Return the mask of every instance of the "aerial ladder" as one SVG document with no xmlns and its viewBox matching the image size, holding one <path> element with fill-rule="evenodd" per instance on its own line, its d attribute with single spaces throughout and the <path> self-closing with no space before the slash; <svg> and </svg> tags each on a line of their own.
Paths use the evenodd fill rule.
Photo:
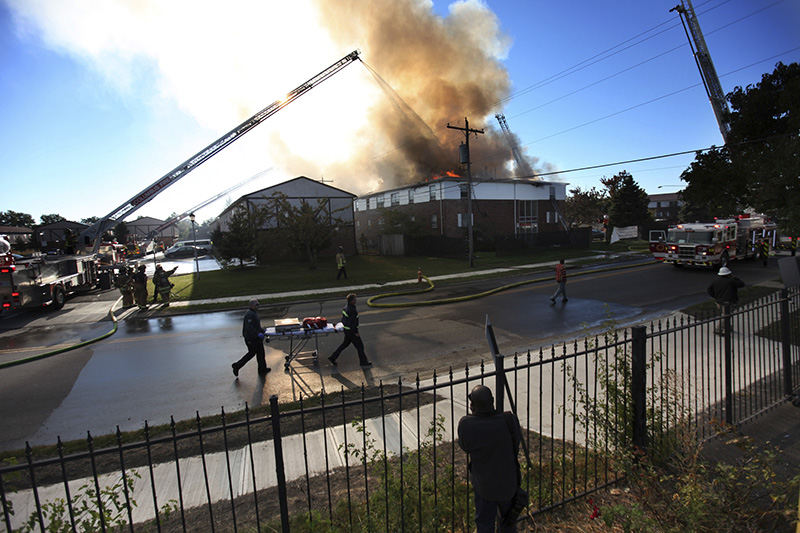
<svg viewBox="0 0 800 533">
<path fill-rule="evenodd" d="M 705 89 L 710 102 L 723 138 L 723 142 L 727 143 L 727 137 L 730 130 L 729 118 L 729 110 L 726 99 L 697 19 L 691 0 L 681 0 L 681 3 L 669 11 L 677 11 L 680 17 Z"/>
<path fill-rule="evenodd" d="M 197 211 L 216 201 L 237 189 L 243 186 L 247 183 L 267 173 L 272 169 L 268 169 L 263 171 L 259 172 L 237 184 L 230 187 L 206 200 L 186 211 L 169 219 L 159 226 L 148 233 L 145 238 L 146 243 L 145 247 L 149 250 L 150 246 L 154 243 L 154 239 L 164 230 L 174 225 L 188 217 Z"/>
<path fill-rule="evenodd" d="M 504 115 L 502 114 L 496 114 L 495 116 L 506 139 L 509 145 L 517 166 L 518 171 L 523 176 L 532 180 L 539 181 L 533 170 L 528 162 L 522 155 L 515 138 L 511 132 Z M 561 212 L 555 197 L 551 195 L 550 200 L 558 219 L 565 231 L 569 231 L 569 226 Z"/>
<path fill-rule="evenodd" d="M 82 233 L 83 237 L 95 238 L 93 253 L 97 253 L 101 242 L 100 236 L 114 223 L 120 222 L 153 199 L 162 192 L 222 150 L 301 96 L 360 58 L 360 52 L 356 50 L 348 54 L 290 92 L 282 100 L 278 100 L 261 110 L 179 165 L 152 184 L 109 213 Z"/>
</svg>

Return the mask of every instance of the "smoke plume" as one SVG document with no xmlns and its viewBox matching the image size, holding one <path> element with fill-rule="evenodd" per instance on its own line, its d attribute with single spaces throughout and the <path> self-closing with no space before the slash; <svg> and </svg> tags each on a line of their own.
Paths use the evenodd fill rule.
<svg viewBox="0 0 800 533">
<path fill-rule="evenodd" d="M 386 97 L 378 100 L 369 113 L 369 125 L 364 137 L 374 139 L 372 150 L 363 150 L 363 159 L 351 168 L 368 167 L 380 177 L 384 188 L 418 181 L 452 171 L 460 173 L 458 146 L 465 140 L 463 132 L 446 128 L 447 123 L 464 128 L 465 117 L 470 120 L 470 128 L 484 129 L 485 134 L 470 137 L 470 149 L 474 175 L 487 174 L 498 177 L 509 177 L 507 163 L 511 157 L 509 145 L 502 132 L 491 123 L 502 99 L 509 95 L 510 83 L 508 74 L 500 61 L 508 47 L 508 38 L 501 32 L 497 18 L 486 6 L 476 0 L 452 3 L 448 17 L 440 17 L 433 12 L 430 3 L 418 0 L 315 0 L 334 42 L 362 49 L 362 58 Z M 374 148 L 385 144 L 391 147 L 385 154 Z"/>
</svg>

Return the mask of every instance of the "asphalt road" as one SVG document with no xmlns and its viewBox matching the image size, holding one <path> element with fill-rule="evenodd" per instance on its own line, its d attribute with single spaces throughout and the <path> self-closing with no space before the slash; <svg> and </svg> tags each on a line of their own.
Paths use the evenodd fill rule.
<svg viewBox="0 0 800 533">
<path fill-rule="evenodd" d="M 491 318 L 502 352 L 509 354 L 583 336 L 588 331 L 599 329 L 608 318 L 623 324 L 651 319 L 707 298 L 705 291 L 716 274 L 707 270 L 677 269 L 657 263 L 635 268 L 570 277 L 567 286 L 569 302 L 551 305 L 549 299 L 556 286 L 550 281 L 521 287 L 484 298 L 455 304 L 394 309 L 370 309 L 360 300 L 361 332 L 373 368 L 361 370 L 353 347 L 344 351 L 335 369 L 325 359 L 342 339 L 341 334 L 319 338 L 320 366 L 308 359 L 295 361 L 285 373 L 283 363 L 289 341 L 277 340 L 267 345 L 267 360 L 273 371 L 260 380 L 253 360 L 234 379 L 229 365 L 246 351 L 241 338 L 241 311 L 233 311 L 122 321 L 118 332 L 107 340 L 48 359 L 0 371 L 0 449 L 20 448 L 27 440 L 34 444 L 51 444 L 59 435 L 65 440 L 113 431 L 117 425 L 124 430 L 141 428 L 146 419 L 152 424 L 168 423 L 170 414 L 180 419 L 219 412 L 221 406 L 227 411 L 266 403 L 273 393 L 285 401 L 320 391 L 384 382 L 456 368 L 488 358 L 484 327 L 487 314 Z M 24 356 L 58 338 L 59 327 L 47 331 L 48 338 L 40 328 L 18 333 L 5 331 L 0 338 L 0 361 Z M 344 299 L 261 309 L 262 325 L 271 325 L 271 318 L 325 315 L 338 320 Z M 473 293 L 525 278 L 465 282 L 422 295 L 422 299 Z M 755 263 L 734 264 L 734 272 L 750 285 L 779 278 L 775 263 L 766 269 Z"/>
</svg>

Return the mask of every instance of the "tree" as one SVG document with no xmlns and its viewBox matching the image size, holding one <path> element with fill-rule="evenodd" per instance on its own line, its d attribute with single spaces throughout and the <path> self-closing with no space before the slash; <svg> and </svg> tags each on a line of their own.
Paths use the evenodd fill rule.
<svg viewBox="0 0 800 533">
<path fill-rule="evenodd" d="M 0 211 L 0 225 L 26 227 L 31 228 L 36 225 L 35 220 L 30 214 L 10 210 L 6 211 Z"/>
<path fill-rule="evenodd" d="M 100 220 L 100 217 L 95 216 L 91 216 L 89 217 L 83 218 L 79 221 L 84 224 L 90 225 L 94 224 Z"/>
<path fill-rule="evenodd" d="M 731 211 L 732 198 L 737 199 L 737 207 L 751 207 L 776 219 L 783 229 L 793 233 L 800 233 L 800 204 L 796 200 L 800 195 L 800 74 L 800 63 L 785 65 L 779 62 L 772 73 L 764 74 L 760 82 L 745 88 L 737 87 L 726 96 L 731 108 L 729 133 L 726 147 L 709 157 L 696 156 L 695 162 L 680 177 L 688 183 L 686 191 L 694 202 L 705 204 L 712 213 L 721 196 L 725 201 L 726 213 L 713 212 L 717 216 L 737 214 L 741 209 Z"/>
<path fill-rule="evenodd" d="M 304 199 L 292 202 L 284 193 L 277 192 L 272 195 L 272 208 L 268 214 L 277 222 L 277 230 L 286 244 L 294 251 L 305 256 L 311 269 L 315 269 L 320 251 L 330 246 L 339 221 L 331 211 L 329 200 L 324 198 L 318 198 L 315 203 Z"/>
<path fill-rule="evenodd" d="M 232 212 L 228 224 L 228 231 L 223 232 L 219 227 L 212 234 L 212 240 L 217 251 L 222 258 L 227 260 L 238 259 L 242 267 L 244 259 L 254 256 L 257 221 L 251 213 L 244 205 L 238 205 Z M 256 219 L 260 219 L 257 212 Z"/>
<path fill-rule="evenodd" d="M 44 214 L 40 216 L 41 225 L 45 225 L 54 223 L 66 220 L 65 218 L 58 214 Z"/>
<path fill-rule="evenodd" d="M 623 171 L 612 179 L 619 178 L 614 194 L 610 197 L 609 217 L 611 225 L 619 227 L 644 225 L 650 222 L 651 216 L 647 206 L 649 202 L 647 193 L 634 181 L 633 176 L 625 171 Z"/>
<path fill-rule="evenodd" d="M 424 223 L 420 220 L 412 219 L 411 215 L 400 211 L 388 209 L 383 209 L 380 211 L 384 221 L 383 230 L 383 234 L 400 234 L 410 236 L 419 236 L 423 234 L 424 228 Z"/>
<path fill-rule="evenodd" d="M 127 227 L 126 223 L 124 221 L 120 221 L 114 228 L 114 235 L 118 243 L 127 243 L 127 238 L 130 233 L 130 231 Z"/>
<path fill-rule="evenodd" d="M 695 158 L 688 169 L 681 174 L 681 179 L 689 183 L 680 195 L 685 203 L 683 211 L 688 216 L 687 220 L 697 220 L 704 219 L 708 220 L 714 216 L 725 218 L 741 213 L 746 206 L 742 202 L 742 195 L 737 192 L 746 189 L 746 183 L 743 176 L 735 171 L 731 163 L 727 147 L 713 147 L 705 152 L 697 152 Z M 720 183 L 725 183 L 726 187 L 720 187 Z M 701 217 L 697 215 L 706 215 Z"/>
<path fill-rule="evenodd" d="M 565 203 L 564 212 L 565 218 L 573 224 L 580 225 L 596 224 L 600 222 L 608 209 L 608 194 L 604 191 L 599 191 L 594 187 L 584 192 L 579 186 L 569 190 L 570 194 L 566 199 Z"/>
</svg>

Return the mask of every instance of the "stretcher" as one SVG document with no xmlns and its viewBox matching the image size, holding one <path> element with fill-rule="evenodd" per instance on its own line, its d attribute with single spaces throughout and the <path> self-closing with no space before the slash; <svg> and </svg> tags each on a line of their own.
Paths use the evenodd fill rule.
<svg viewBox="0 0 800 533">
<path fill-rule="evenodd" d="M 275 327 L 269 327 L 265 329 L 265 339 L 268 341 L 278 339 L 288 339 L 290 343 L 289 350 L 285 358 L 284 366 L 287 371 L 292 361 L 303 359 L 312 359 L 315 366 L 318 365 L 318 340 L 320 336 L 325 336 L 339 332 L 344 332 L 344 325 L 340 322 L 335 325 L 329 324 L 325 327 L 320 329 L 307 329 L 303 328 L 295 329 L 288 329 L 279 330 Z M 308 343 L 313 339 L 313 349 L 305 349 Z"/>
</svg>

